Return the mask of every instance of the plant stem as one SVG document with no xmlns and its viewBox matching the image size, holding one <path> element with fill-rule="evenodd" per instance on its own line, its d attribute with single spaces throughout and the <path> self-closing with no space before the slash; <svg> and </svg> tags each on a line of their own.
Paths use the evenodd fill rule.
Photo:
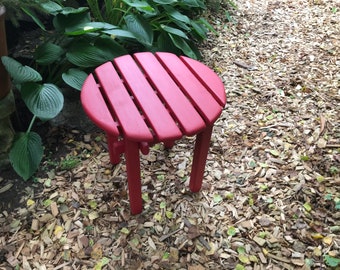
<svg viewBox="0 0 340 270">
<path fill-rule="evenodd" d="M 33 125 L 37 117 L 36 115 L 33 115 L 33 117 L 27 130 L 26 133 L 27 135 L 31 130 Z"/>
</svg>

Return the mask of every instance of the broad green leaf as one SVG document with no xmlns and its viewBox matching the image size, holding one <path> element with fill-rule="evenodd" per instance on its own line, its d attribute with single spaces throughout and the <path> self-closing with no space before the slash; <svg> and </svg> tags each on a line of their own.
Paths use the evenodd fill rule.
<svg viewBox="0 0 340 270">
<path fill-rule="evenodd" d="M 75 69 L 71 68 L 66 72 L 62 74 L 62 78 L 64 82 L 73 88 L 79 90 L 81 90 L 83 84 L 88 74 L 83 71 L 78 69 Z"/>
<path fill-rule="evenodd" d="M 89 12 L 85 12 L 83 13 L 79 13 L 66 15 L 60 14 L 56 15 L 53 20 L 53 24 L 56 30 L 60 32 L 64 32 L 66 28 L 67 29 L 71 27 L 75 27 L 76 25 L 80 25 L 91 21 L 90 13 Z"/>
<path fill-rule="evenodd" d="M 148 46 L 152 46 L 153 42 L 154 34 L 153 36 L 153 31 L 150 24 L 145 20 L 142 16 L 129 14 L 129 15 L 125 16 L 124 19 L 126 23 L 127 29 L 134 34 L 139 42 L 148 47 Z"/>
<path fill-rule="evenodd" d="M 137 39 L 135 35 L 131 32 L 126 30 L 118 29 L 114 29 L 110 30 L 104 30 L 100 32 L 110 35 L 113 38 L 117 38 L 115 37 L 122 38 Z"/>
<path fill-rule="evenodd" d="M 55 2 L 51 1 L 44 1 L 40 3 L 40 6 L 48 13 L 54 15 L 56 14 L 63 9 L 62 6 L 61 6 Z"/>
<path fill-rule="evenodd" d="M 123 0 L 124 3 L 130 7 L 136 8 L 135 9 L 145 15 L 150 16 L 155 15 L 157 14 L 157 10 L 146 1 L 138 0 Z"/>
<path fill-rule="evenodd" d="M 65 29 L 65 34 L 68 35 L 74 36 L 79 35 L 81 35 L 92 32 L 96 32 L 100 30 L 110 30 L 118 28 L 118 27 L 108 23 L 100 22 L 85 22 L 87 23 L 77 24 L 79 25 L 69 27 Z"/>
<path fill-rule="evenodd" d="M 167 26 L 168 25 L 161 25 L 161 28 L 165 31 L 173 35 L 175 35 L 181 37 L 185 39 L 189 39 L 187 35 L 182 31 L 176 28 Z"/>
<path fill-rule="evenodd" d="M 181 13 L 171 6 L 164 5 L 163 7 L 166 11 L 169 16 L 176 20 L 189 24 L 190 22 L 190 21 L 189 17 Z"/>
<path fill-rule="evenodd" d="M 110 38 L 105 38 L 99 40 L 93 45 L 86 42 L 78 42 L 73 44 L 70 48 L 66 55 L 67 59 L 72 63 L 80 67 L 94 67 L 111 60 L 116 57 L 122 55 L 126 53 L 125 49 L 119 44 Z"/>
<path fill-rule="evenodd" d="M 180 37 L 175 35 L 169 34 L 170 37 L 175 46 L 184 52 L 184 54 L 190 57 L 191 58 L 196 59 L 198 58 L 196 54 L 195 53 L 184 39 Z"/>
<path fill-rule="evenodd" d="M 18 83 L 18 84 L 26 82 L 37 82 L 42 80 L 41 76 L 37 71 L 32 68 L 28 66 L 24 66 L 20 63 L 12 58 L 6 56 L 2 56 L 4 57 L 1 57 L 2 62 L 8 72 L 12 78 L 14 83 Z"/>
<path fill-rule="evenodd" d="M 45 31 L 46 29 L 44 25 L 41 21 L 37 15 L 34 11 L 34 10 L 31 9 L 27 7 L 21 7 L 21 8 L 24 12 L 25 13 L 30 17 L 31 17 L 34 22 L 43 30 Z"/>
<path fill-rule="evenodd" d="M 183 5 L 193 7 L 198 7 L 205 8 L 205 6 L 203 2 L 202 1 L 192 0 L 185 0 L 180 2 L 183 2 Z"/>
<path fill-rule="evenodd" d="M 16 138 L 10 151 L 9 156 L 11 163 L 15 171 L 25 180 L 29 179 L 37 169 L 42 159 L 43 155 L 43 149 L 42 142 L 40 137 L 37 133 L 33 132 L 26 133 L 19 133 L 17 138 Z"/>
<path fill-rule="evenodd" d="M 148 2 L 139 0 L 123 0 L 123 2 L 132 7 L 139 8 L 153 9 L 149 4 Z"/>
<path fill-rule="evenodd" d="M 36 83 L 27 83 L 22 86 L 21 93 L 22 97 L 29 110 L 38 117 L 43 120 L 48 120 L 53 118 L 60 112 L 63 107 L 64 99 L 62 94 L 59 89 L 55 85 L 51 84 L 45 84 L 41 85 Z"/>
<path fill-rule="evenodd" d="M 104 52 L 109 56 L 110 56 L 109 60 L 111 60 L 116 57 L 124 55 L 128 53 L 126 49 L 121 45 L 110 37 L 104 36 L 96 41 L 94 45 L 96 47 L 100 50 Z"/>
<path fill-rule="evenodd" d="M 158 36 L 157 41 L 157 50 L 160 51 L 172 52 L 178 54 L 180 54 L 181 51 L 174 45 L 171 39 L 167 33 L 165 32 L 163 32 Z"/>
<path fill-rule="evenodd" d="M 206 29 L 200 24 L 194 21 L 190 21 L 192 22 L 190 23 L 194 30 L 194 34 L 195 32 L 199 38 L 202 39 L 202 40 L 207 38 L 206 32 L 207 33 Z"/>
<path fill-rule="evenodd" d="M 192 30 L 191 26 L 190 28 L 186 23 L 176 20 L 171 21 L 178 26 L 177 27 L 177 28 L 187 32 L 191 32 Z"/>
<path fill-rule="evenodd" d="M 76 14 L 80 14 L 85 12 L 88 11 L 88 7 L 81 7 L 77 8 L 69 7 L 63 7 L 62 11 L 61 9 L 61 14 L 65 15 Z"/>
<path fill-rule="evenodd" d="M 169 5 L 177 2 L 179 0 L 157 0 L 153 1 L 153 2 L 164 5 Z"/>
<path fill-rule="evenodd" d="M 196 21 L 198 23 L 204 26 L 209 30 L 215 34 L 218 35 L 218 33 L 209 23 L 206 19 L 202 18 L 200 18 L 200 19 Z"/>
<path fill-rule="evenodd" d="M 45 43 L 37 48 L 34 54 L 34 58 L 35 58 L 37 63 L 43 65 L 48 65 L 58 60 L 64 52 L 64 50 L 59 46 L 55 44 L 48 42 L 49 43 Z"/>
</svg>

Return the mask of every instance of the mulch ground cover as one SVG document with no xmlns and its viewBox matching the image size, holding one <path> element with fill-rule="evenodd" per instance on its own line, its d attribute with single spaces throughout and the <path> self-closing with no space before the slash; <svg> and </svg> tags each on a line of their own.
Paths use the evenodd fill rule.
<svg viewBox="0 0 340 270">
<path fill-rule="evenodd" d="M 15 198 L 10 204 L 0 201 L 0 269 L 187 269 L 191 270 L 212 269 L 340 269 L 340 125 L 339 117 L 340 85 L 340 4 L 337 0 L 321 1 L 294 0 L 280 1 L 239 0 L 237 10 L 227 10 L 223 5 L 208 17 L 219 35 L 212 34 L 202 47 L 203 61 L 219 74 L 225 85 L 228 102 L 214 129 L 202 191 L 193 195 L 188 189 L 194 138 L 185 138 L 177 142 L 171 150 L 164 150 L 163 144 L 153 146 L 149 155 L 141 157 L 144 209 L 141 215 L 131 216 L 129 212 L 125 162 L 112 166 L 109 161 L 105 136 L 102 132 L 60 127 L 49 128 L 45 137 L 46 151 L 42 165 L 34 180 L 25 185 L 19 192 L 12 193 Z M 9 184 L 6 176 L 0 176 L 1 185 Z M 0 194 L 7 202 L 9 190 Z"/>
</svg>

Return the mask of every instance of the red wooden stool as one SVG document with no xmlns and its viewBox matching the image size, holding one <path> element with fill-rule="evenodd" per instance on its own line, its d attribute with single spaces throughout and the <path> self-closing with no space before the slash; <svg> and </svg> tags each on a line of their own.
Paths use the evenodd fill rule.
<svg viewBox="0 0 340 270">
<path fill-rule="evenodd" d="M 223 84 L 217 75 L 205 65 L 195 60 L 183 56 L 179 57 L 171 53 L 155 53 L 143 52 L 132 55 L 126 55 L 119 57 L 96 68 L 94 72 L 87 77 L 81 92 L 81 102 L 86 113 L 95 124 L 106 132 L 107 136 L 111 164 L 119 163 L 121 153 L 125 154 L 131 214 L 139 214 L 142 210 L 142 204 L 140 170 L 139 149 L 144 154 L 148 153 L 150 145 L 160 142 L 164 143 L 166 147 L 171 147 L 175 141 L 186 135 L 191 136 L 197 134 L 190 180 L 190 188 L 192 192 L 198 192 L 201 187 L 210 141 L 213 125 L 220 114 L 226 102 L 226 97 Z"/>
</svg>

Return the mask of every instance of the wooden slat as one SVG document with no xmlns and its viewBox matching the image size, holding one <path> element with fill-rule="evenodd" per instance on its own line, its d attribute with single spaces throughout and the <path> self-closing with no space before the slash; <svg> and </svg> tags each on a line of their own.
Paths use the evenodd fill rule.
<svg viewBox="0 0 340 270">
<path fill-rule="evenodd" d="M 153 136 L 140 113 L 136 107 L 129 94 L 122 82 L 121 79 L 115 70 L 111 62 L 108 62 L 96 68 L 95 73 L 102 87 L 102 90 L 110 106 L 110 108 L 115 115 L 124 133 L 125 137 L 132 141 L 146 141 L 148 142 L 153 141 Z"/>
<path fill-rule="evenodd" d="M 210 93 L 205 87 L 188 68 L 176 55 L 169 53 L 156 53 L 156 56 L 171 76 L 176 82 L 191 101 L 204 119 L 208 123 L 213 123 L 217 119 L 221 112 L 221 107 L 218 103 Z"/>
<path fill-rule="evenodd" d="M 141 110 L 142 110 L 147 121 L 153 130 L 158 140 L 162 141 L 167 140 L 175 140 L 181 138 L 183 134 L 182 133 L 164 105 L 155 92 L 155 91 L 149 83 L 134 60 L 129 54 L 115 59 L 114 60 L 114 64 L 124 80 L 127 87 L 134 97 L 136 102 Z"/>
<path fill-rule="evenodd" d="M 81 100 L 84 110 L 91 120 L 100 128 L 104 130 L 114 136 L 119 136 L 119 131 L 117 127 L 117 124 L 112 117 L 110 112 L 108 109 L 105 101 L 92 74 L 90 74 L 85 81 L 82 88 L 81 95 Z"/>
<path fill-rule="evenodd" d="M 187 98 L 182 92 L 177 85 L 171 78 L 167 72 L 158 61 L 154 54 L 147 52 L 142 53 L 138 53 L 134 55 L 135 59 L 142 68 L 147 75 L 151 83 L 158 92 L 162 99 L 175 117 L 184 133 L 189 136 L 196 134 L 197 132 L 205 127 L 205 123 L 202 118 Z"/>
<path fill-rule="evenodd" d="M 192 59 L 187 57 L 181 56 L 181 60 L 188 66 L 192 73 L 194 73 L 196 76 L 200 81 L 210 92 L 221 106 L 224 106 L 226 103 L 226 95 L 225 91 L 224 86 L 221 80 L 217 75 L 217 74 L 204 64 Z"/>
</svg>

